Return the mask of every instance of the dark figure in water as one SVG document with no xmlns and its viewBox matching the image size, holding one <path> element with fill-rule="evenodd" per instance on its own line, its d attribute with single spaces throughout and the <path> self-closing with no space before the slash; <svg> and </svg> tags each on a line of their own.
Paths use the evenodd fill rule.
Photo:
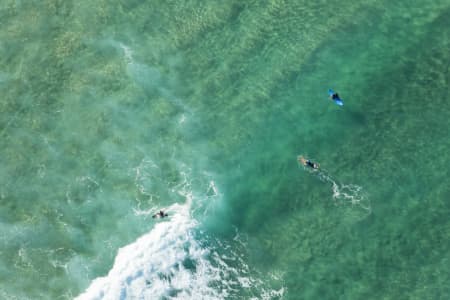
<svg viewBox="0 0 450 300">
<path fill-rule="evenodd" d="M 303 164 L 303 165 L 314 169 L 318 169 L 319 168 L 319 164 L 313 162 L 308 159 L 306 159 L 302 156 L 298 156 L 298 161 Z"/>
<path fill-rule="evenodd" d="M 330 96 L 331 100 L 341 100 L 338 94 L 338 93 L 335 92 L 331 95 Z"/>
<path fill-rule="evenodd" d="M 152 216 L 152 218 L 163 218 L 168 216 L 169 215 L 163 212 L 165 211 L 160 210 L 160 211 Z"/>
</svg>

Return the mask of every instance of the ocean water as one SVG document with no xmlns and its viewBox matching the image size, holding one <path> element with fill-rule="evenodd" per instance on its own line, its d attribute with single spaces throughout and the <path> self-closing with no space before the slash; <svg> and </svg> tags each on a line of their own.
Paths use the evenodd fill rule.
<svg viewBox="0 0 450 300">
<path fill-rule="evenodd" d="M 37 1 L 1 0 L 0 11 L 0 299 L 446 299 L 450 298 L 450 90 L 450 2 L 446 0 L 289 1 L 225 1 L 47 0 Z M 320 163 L 320 171 L 310 171 L 297 163 L 298 154 Z M 339 92 L 345 103 L 341 108 L 327 98 L 329 87 Z M 156 220 L 150 217 L 160 209 L 166 210 L 170 217 Z"/>
</svg>

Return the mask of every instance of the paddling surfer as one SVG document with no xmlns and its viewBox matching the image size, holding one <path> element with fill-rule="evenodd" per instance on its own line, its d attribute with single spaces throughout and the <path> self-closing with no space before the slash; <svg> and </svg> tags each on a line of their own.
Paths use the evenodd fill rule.
<svg viewBox="0 0 450 300">
<path fill-rule="evenodd" d="M 313 169 L 319 169 L 319 164 L 317 163 L 312 162 L 311 160 L 307 159 L 302 156 L 298 156 L 298 161 L 305 166 L 309 167 Z"/>
<path fill-rule="evenodd" d="M 160 211 L 152 216 L 152 218 L 163 218 L 168 216 L 168 215 L 166 212 L 165 214 L 163 210 L 160 210 Z"/>
</svg>

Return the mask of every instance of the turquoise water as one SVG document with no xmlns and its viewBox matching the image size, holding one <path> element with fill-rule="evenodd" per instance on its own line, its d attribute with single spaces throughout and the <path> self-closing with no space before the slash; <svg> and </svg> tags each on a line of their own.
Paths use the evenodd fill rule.
<svg viewBox="0 0 450 300">
<path fill-rule="evenodd" d="M 181 1 L 4 1 L 0 2 L 0 279 L 0 299 L 446 299 L 450 297 L 449 149 L 450 1 Z M 297 155 L 304 155 L 320 163 L 321 171 L 314 173 L 297 164 Z M 337 90 L 346 104 L 340 108 L 327 99 L 328 87 Z M 163 207 L 170 217 L 159 221 L 150 216 Z"/>
</svg>

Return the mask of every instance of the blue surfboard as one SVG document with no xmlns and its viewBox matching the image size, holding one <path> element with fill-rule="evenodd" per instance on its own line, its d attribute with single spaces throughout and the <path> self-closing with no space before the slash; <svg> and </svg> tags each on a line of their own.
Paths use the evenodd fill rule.
<svg viewBox="0 0 450 300">
<path fill-rule="evenodd" d="M 343 100 L 339 98 L 337 99 L 333 99 L 333 100 L 337 105 L 342 106 L 344 105 Z M 331 89 L 330 90 L 329 88 L 328 93 L 330 97 L 334 94 L 334 91 Z"/>
</svg>

